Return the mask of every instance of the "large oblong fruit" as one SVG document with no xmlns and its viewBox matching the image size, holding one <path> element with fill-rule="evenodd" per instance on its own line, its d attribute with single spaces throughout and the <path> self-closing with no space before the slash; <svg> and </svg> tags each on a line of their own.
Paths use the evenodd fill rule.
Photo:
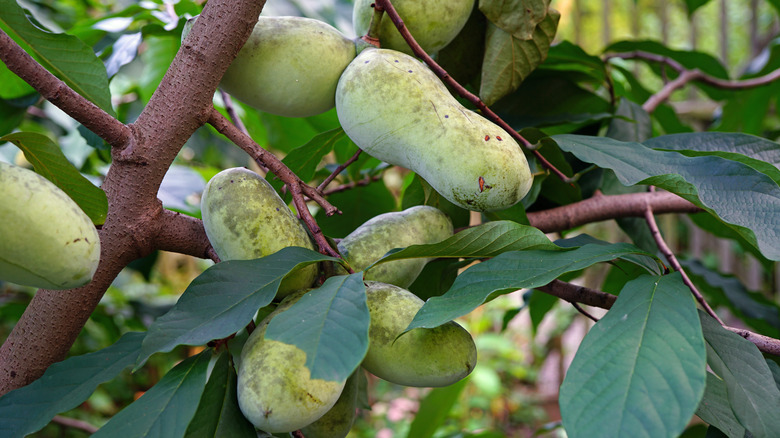
<svg viewBox="0 0 780 438">
<path fill-rule="evenodd" d="M 30 170 L 0 162 L 0 242 L 0 279 L 14 283 L 41 288 L 54 289 L 71 289 L 90 282 L 97 268 L 100 255 L 100 243 L 97 231 L 91 220 L 68 195 L 47 179 Z"/>
<path fill-rule="evenodd" d="M 428 53 L 434 53 L 443 48 L 453 40 L 464 26 L 470 15 L 474 4 L 474 0 L 394 0 L 393 5 L 417 43 Z M 401 51 L 412 55 L 411 50 L 389 17 L 385 16 L 380 25 L 378 37 L 380 41 L 381 47 Z M 353 25 L 357 34 L 362 35 L 368 31 L 371 19 L 374 13 L 373 0 L 356 0 L 353 9 Z"/>
<path fill-rule="evenodd" d="M 363 270 L 392 249 L 413 245 L 437 243 L 453 235 L 453 226 L 451 221 L 441 210 L 428 206 L 414 206 L 403 211 L 386 213 L 368 220 L 339 242 L 338 249 L 355 271 Z M 383 263 L 371 268 L 365 275 L 364 279 L 387 283 L 405 288 L 412 284 L 429 260 L 425 258 L 415 258 Z"/>
<path fill-rule="evenodd" d="M 311 424 L 301 429 L 304 437 L 309 438 L 343 438 L 348 435 L 353 425 L 356 418 L 360 375 L 363 372 L 359 367 L 347 380 L 344 388 L 339 398 L 332 408 L 320 418 Z"/>
<path fill-rule="evenodd" d="M 287 117 L 304 117 L 318 114 L 333 108 L 336 85 L 342 72 L 356 55 L 355 44 L 335 28 L 319 20 L 300 17 L 271 17 L 261 16 L 248 40 L 225 73 L 221 82 L 221 88 L 243 102 L 262 111 Z"/>
<path fill-rule="evenodd" d="M 245 417 L 259 429 L 269 433 L 292 432 L 310 424 L 322 417 L 335 405 L 345 387 L 345 381 L 337 382 L 311 378 L 310 371 L 305 365 L 307 354 L 296 346 L 264 338 L 265 332 L 272 318 L 291 307 L 307 290 L 303 290 L 289 296 L 269 315 L 259 324 L 249 337 L 242 349 L 240 367 L 238 372 L 237 395 L 240 408 Z"/>
<path fill-rule="evenodd" d="M 201 199 L 202 219 L 207 236 L 217 254 L 223 260 L 245 260 L 259 258 L 272 254 L 286 247 L 296 246 L 314 250 L 313 245 L 304 227 L 268 182 L 255 172 L 244 168 L 230 168 L 222 171 L 210 179 L 203 192 Z M 315 263 L 293 271 L 285 277 L 278 289 L 277 298 L 281 299 L 293 291 L 310 287 L 314 282 L 318 273 L 318 269 Z"/>
<path fill-rule="evenodd" d="M 409 291 L 392 285 L 376 282 L 366 282 L 367 303 L 371 318 L 369 333 L 370 345 L 362 366 L 368 371 L 380 378 L 401 385 L 423 387 L 433 387 L 446 386 L 456 382 L 468 375 L 475 368 L 477 357 L 476 347 L 472 337 L 463 327 L 452 321 L 434 328 L 416 328 L 398 337 L 411 322 L 417 312 L 423 306 L 423 301 Z"/>
<path fill-rule="evenodd" d="M 474 112 L 466 109 L 450 94 L 445 86 L 425 65 L 413 58 L 397 51 L 382 49 L 365 49 L 347 68 L 340 79 L 336 94 L 336 106 L 340 123 L 349 137 L 365 152 L 385 162 L 411 169 L 421 176 L 440 194 L 457 205 L 474 211 L 493 211 L 507 208 L 519 202 L 530 189 L 533 179 L 526 159 L 518 144 L 503 129 Z"/>
</svg>

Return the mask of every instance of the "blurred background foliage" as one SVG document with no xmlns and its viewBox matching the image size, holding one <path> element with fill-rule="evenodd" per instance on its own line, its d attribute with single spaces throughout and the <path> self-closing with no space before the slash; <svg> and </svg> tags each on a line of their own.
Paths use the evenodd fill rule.
<svg viewBox="0 0 780 438">
<path fill-rule="evenodd" d="M 528 292 L 503 296 L 460 320 L 476 338 L 480 356 L 479 366 L 463 384 L 443 395 L 423 389 L 405 388 L 372 378 L 368 381 L 370 410 L 364 410 L 350 437 L 558 436 L 564 433 L 558 426 L 557 392 L 568 364 L 590 323 L 572 308 L 544 294 Z M 749 0 L 621 0 L 615 1 L 553 0 L 550 6 L 562 13 L 556 40 L 558 50 L 579 46 L 588 54 L 598 56 L 610 48 L 634 50 L 643 46 L 625 41 L 654 41 L 674 51 L 699 51 L 718 61 L 731 78 L 749 77 L 780 66 L 780 2 Z M 201 11 L 203 1 L 18 0 L 42 28 L 77 36 L 96 51 L 107 67 L 113 106 L 121 122 L 132 123 L 152 94 L 179 48 L 183 22 Z M 171 307 L 188 283 L 211 263 L 180 255 L 161 252 L 133 263 L 116 279 L 70 352 L 76 356 L 111 345 L 126 331 L 143 330 Z M 780 135 L 777 96 L 758 95 L 749 90 L 729 93 L 716 100 L 697 87 L 687 87 L 673 94 L 669 107 L 674 110 L 666 122 L 657 114 L 653 126 L 656 133 L 709 130 L 742 131 L 777 140 Z M 40 132 L 56 140 L 70 161 L 96 183 L 105 174 L 111 156 L 102 141 L 24 86 L 0 86 L 0 136 L 14 130 Z M 780 280 L 776 264 L 753 258 L 737 242 L 708 235 L 687 218 L 663 216 L 662 230 L 678 255 L 699 259 L 706 267 L 719 271 L 724 285 L 735 275 L 749 290 L 777 303 Z M 208 178 L 225 167 L 256 165 L 207 125 L 189 139 L 162 185 L 159 195 L 166 207 L 199 217 L 199 194 Z M 119 378 L 100 386 L 90 399 L 34 435 L 41 437 L 80 437 L 99 426 L 157 382 L 175 363 L 197 351 L 180 347 L 170 354 L 156 355 L 137 373 L 124 372 Z M 414 183 L 404 172 L 381 172 L 382 165 L 364 154 L 342 183 L 364 183 L 341 197 L 334 195 L 332 203 L 353 214 L 351 223 L 317 217 L 326 233 L 338 238 L 371 216 L 401 206 L 403 193 Z M 304 119 L 290 119 L 261 113 L 234 102 L 247 129 L 255 140 L 281 156 L 311 140 L 317 134 L 339 126 L 335 111 Z M 263 13 L 271 15 L 302 15 L 325 20 L 353 37 L 350 0 L 269 0 Z M 643 62 L 619 61 L 611 79 L 638 103 L 663 85 L 663 74 Z M 0 338 L 5 339 L 35 291 L 0 282 Z M 610 111 L 604 86 L 584 81 L 585 94 L 573 104 L 597 113 L 599 105 Z M 587 286 L 608 289 L 609 279 L 620 273 L 608 266 L 590 270 L 577 281 Z M 611 242 L 627 239 L 611 222 L 591 225 L 578 230 Z M 337 144 L 327 166 L 317 174 L 325 175 L 355 152 L 354 145 L 345 140 Z M 584 123 L 550 122 L 548 131 L 567 132 L 604 124 L 593 117 Z M 423 409 L 427 399 L 439 396 L 452 400 L 452 408 L 445 413 Z M 24 157 L 13 144 L 0 145 L 0 160 L 24 164 Z M 519 94 L 534 100 L 533 89 L 520 87 Z M 703 436 L 703 429 L 694 425 L 687 436 Z M 215 94 L 215 104 L 224 110 L 223 95 Z M 443 425 L 434 432 L 424 430 L 423 424 Z M 367 184 L 380 177 L 385 184 Z"/>
</svg>

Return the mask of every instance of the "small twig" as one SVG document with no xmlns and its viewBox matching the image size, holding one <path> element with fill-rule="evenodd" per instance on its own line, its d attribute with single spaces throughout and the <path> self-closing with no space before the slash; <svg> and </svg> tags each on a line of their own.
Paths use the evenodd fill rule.
<svg viewBox="0 0 780 438">
<path fill-rule="evenodd" d="M 57 415 L 52 418 L 52 422 L 64 426 L 81 430 L 90 434 L 93 434 L 97 432 L 99 428 L 91 424 L 84 421 L 67 417 Z"/>
<path fill-rule="evenodd" d="M 737 334 L 756 345 L 760 351 L 778 356 L 780 356 L 780 342 L 776 339 L 763 335 L 751 332 L 747 330 L 726 326 L 723 327 Z"/>
<path fill-rule="evenodd" d="M 329 189 L 321 193 L 326 196 L 332 194 L 349 190 L 358 187 L 366 186 L 374 182 L 382 180 L 382 174 L 364 178 L 360 180 L 340 185 L 331 189 Z"/>
<path fill-rule="evenodd" d="M 357 161 L 363 150 L 359 149 L 350 159 L 349 159 L 344 163 L 336 168 L 316 189 L 318 192 L 322 193 L 325 187 L 331 182 L 344 170 L 351 164 Z"/>
<path fill-rule="evenodd" d="M 337 258 L 341 258 L 340 254 L 333 248 L 331 246 L 325 237 L 320 228 L 311 214 L 305 201 L 299 184 L 287 184 L 293 199 L 294 204 L 298 213 L 311 232 L 318 246 L 321 253 Z"/>
<path fill-rule="evenodd" d="M 582 314 L 595 322 L 599 322 L 599 319 L 595 317 L 582 308 L 579 304 L 575 302 L 571 302 L 572 306 L 579 312 Z"/>
<path fill-rule="evenodd" d="M 242 132 L 247 135 L 250 135 L 246 127 L 243 123 L 235 108 L 235 104 L 234 104 L 230 95 L 225 91 L 220 89 L 220 95 L 225 106 L 225 108 L 231 120 L 236 127 Z"/>
<path fill-rule="evenodd" d="M 389 0 L 376 0 L 375 7 L 384 11 L 393 22 L 416 56 L 422 59 L 441 80 L 454 89 L 459 95 L 475 105 L 487 118 L 497 124 L 523 146 L 527 148 L 533 153 L 543 166 L 555 174 L 564 182 L 571 183 L 571 179 L 567 176 L 541 155 L 539 151 L 533 148 L 531 143 L 522 136 L 488 107 L 479 97 L 470 92 L 453 78 L 425 52 L 415 40 L 405 25 L 403 21 Z"/>
<path fill-rule="evenodd" d="M 656 93 L 652 95 L 643 103 L 642 107 L 648 114 L 653 112 L 659 106 L 670 98 L 673 92 L 685 86 L 689 82 L 701 76 L 701 73 L 697 70 L 686 70 L 680 74 L 677 78 L 667 83 Z"/>
<path fill-rule="evenodd" d="M 659 249 L 673 268 L 673 269 L 681 274 L 683 281 L 691 291 L 695 298 L 706 312 L 722 325 L 724 325 L 724 323 L 709 305 L 690 279 L 671 250 L 663 239 L 655 219 L 652 207 L 648 204 L 645 210 L 645 219 L 651 231 L 651 233 Z M 654 192 L 654 187 L 650 186 L 650 191 Z"/>
</svg>

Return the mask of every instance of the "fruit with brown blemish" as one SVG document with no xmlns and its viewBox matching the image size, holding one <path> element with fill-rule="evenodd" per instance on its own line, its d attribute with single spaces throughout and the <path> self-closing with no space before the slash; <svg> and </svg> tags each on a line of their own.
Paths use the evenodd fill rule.
<svg viewBox="0 0 780 438">
<path fill-rule="evenodd" d="M 424 179 L 440 194 L 453 203 L 467 209 L 477 211 L 493 211 L 507 208 L 519 202 L 530 190 L 533 179 L 526 158 L 516 141 L 503 129 L 480 115 L 463 107 L 449 92 L 444 84 L 424 64 L 409 56 L 393 50 L 368 48 L 362 51 L 342 74 L 336 93 L 336 107 L 340 123 L 349 137 L 365 152 L 385 162 L 413 170 Z"/>
<path fill-rule="evenodd" d="M 465 25 L 472 11 L 474 0 L 394 0 L 392 4 L 418 44 L 428 53 L 434 53 L 443 48 L 453 40 Z M 380 24 L 378 37 L 380 41 L 381 47 L 401 51 L 411 55 L 413 53 L 389 17 L 385 14 Z M 374 13 L 373 0 L 356 0 L 353 7 L 353 25 L 357 34 L 362 37 L 367 32 Z"/>
<path fill-rule="evenodd" d="M 343 438 L 347 436 L 353 425 L 356 418 L 360 375 L 363 372 L 359 367 L 347 380 L 344 388 L 339 398 L 333 407 L 325 414 L 313 423 L 301 429 L 301 431 L 306 438 Z"/>
<path fill-rule="evenodd" d="M 437 243 L 453 235 L 453 226 L 451 221 L 442 211 L 430 206 L 414 206 L 403 211 L 381 214 L 364 223 L 339 242 L 338 249 L 355 271 L 360 271 L 365 269 L 392 249 L 416 245 Z M 364 279 L 387 283 L 406 288 L 414 282 L 430 259 L 426 258 L 415 258 L 393 261 L 377 265 L 366 271 Z"/>
<path fill-rule="evenodd" d="M 223 76 L 220 87 L 239 100 L 259 110 L 273 114 L 290 117 L 305 117 L 315 115 L 333 108 L 336 85 L 342 72 L 356 55 L 355 44 L 335 28 L 322 21 L 300 17 L 280 17 L 260 16 L 252 33 Z"/>
<path fill-rule="evenodd" d="M 100 256 L 100 242 L 98 233 L 92 221 L 67 194 L 47 179 L 31 170 L 0 162 L 0 261 L 0 280 L 34 287 L 50 289 L 70 289 L 89 283 L 97 269 Z"/>
<path fill-rule="evenodd" d="M 452 321 L 434 328 L 416 328 L 401 335 L 411 322 L 417 312 L 423 306 L 423 301 L 411 292 L 399 287 L 379 282 L 367 282 L 367 303 L 371 319 L 369 330 L 369 348 L 362 364 L 363 368 L 380 378 L 401 385 L 421 387 L 435 387 L 446 386 L 456 382 L 468 375 L 475 367 L 477 359 L 477 351 L 472 337 L 463 327 Z"/>
<path fill-rule="evenodd" d="M 210 179 L 203 192 L 201 199 L 202 218 L 207 237 L 221 260 L 245 260 L 259 258 L 272 254 L 286 247 L 295 246 L 314 250 L 314 247 L 304 227 L 268 182 L 255 172 L 244 168 L 231 168 L 220 172 Z M 276 297 L 280 299 L 294 291 L 312 286 L 318 274 L 318 268 L 315 263 L 292 271 L 281 282 Z"/>
<path fill-rule="evenodd" d="M 269 433 L 283 433 L 295 431 L 316 421 L 328 412 L 336 403 L 345 388 L 345 381 L 329 381 L 311 378 L 310 370 L 306 366 L 306 353 L 294 345 L 264 338 L 267 327 L 272 319 L 292 306 L 308 290 L 302 290 L 290 295 L 256 327 L 243 346 L 238 374 L 237 393 L 239 407 L 246 418 L 257 428 Z"/>
</svg>

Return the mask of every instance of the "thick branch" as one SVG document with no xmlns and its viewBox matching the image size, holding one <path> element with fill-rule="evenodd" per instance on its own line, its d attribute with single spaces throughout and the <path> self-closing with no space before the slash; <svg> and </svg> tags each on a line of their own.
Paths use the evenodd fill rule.
<svg viewBox="0 0 780 438">
<path fill-rule="evenodd" d="M 97 106 L 73 90 L 38 63 L 0 28 L 0 58 L 12 72 L 24 80 L 34 88 L 47 100 L 61 109 L 83 125 L 115 147 L 122 147 L 131 139 L 130 129 Z"/>
<path fill-rule="evenodd" d="M 155 237 L 154 245 L 156 249 L 190 255 L 195 257 L 204 258 L 212 258 L 214 252 L 208 239 L 205 232 L 202 221 L 196 218 L 168 210 L 164 210 L 159 222 L 159 230 Z"/>
</svg>

